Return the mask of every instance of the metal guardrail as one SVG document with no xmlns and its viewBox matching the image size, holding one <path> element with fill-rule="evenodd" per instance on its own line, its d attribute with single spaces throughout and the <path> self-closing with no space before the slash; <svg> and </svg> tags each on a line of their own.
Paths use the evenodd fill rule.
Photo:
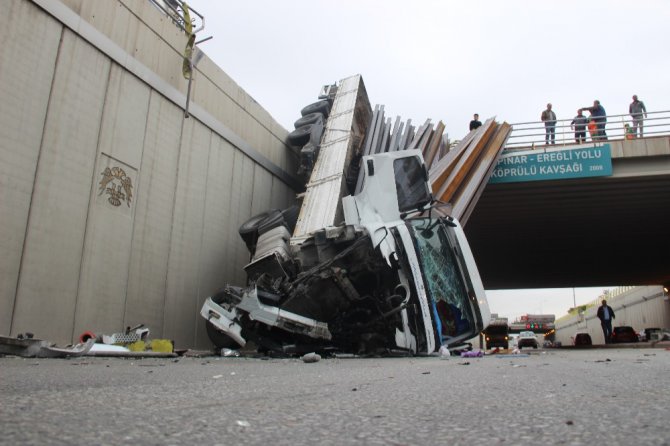
<svg viewBox="0 0 670 446">
<path fill-rule="evenodd" d="M 512 124 L 513 129 L 505 147 L 507 150 L 547 147 L 545 140 L 545 124 L 541 121 L 532 121 Z M 644 138 L 670 135 L 670 111 L 656 111 L 647 113 L 647 117 L 643 121 Z M 632 128 L 632 118 L 628 113 L 618 115 L 606 115 L 607 121 L 605 128 L 608 140 L 636 139 L 634 135 L 627 132 L 626 124 Z M 555 143 L 548 146 L 563 146 L 577 144 L 575 137 L 575 132 L 571 127 L 572 118 L 557 120 L 555 128 Z M 599 142 L 603 141 L 592 138 L 587 129 L 586 134 L 586 143 Z M 588 118 L 587 113 L 584 114 Z"/>
<path fill-rule="evenodd" d="M 149 0 L 153 5 L 171 19 L 174 24 L 186 33 L 183 0 Z M 199 13 L 188 5 L 188 9 L 190 20 L 192 24 L 193 34 L 195 34 L 203 29 L 204 29 L 205 21 L 204 17 Z"/>
</svg>

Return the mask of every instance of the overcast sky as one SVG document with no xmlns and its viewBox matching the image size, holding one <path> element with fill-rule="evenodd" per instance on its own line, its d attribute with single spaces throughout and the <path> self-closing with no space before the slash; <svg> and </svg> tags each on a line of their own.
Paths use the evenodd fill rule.
<svg viewBox="0 0 670 446">
<path fill-rule="evenodd" d="M 466 133 L 473 113 L 479 113 L 481 121 L 493 116 L 510 123 L 536 121 L 549 101 L 559 119 L 572 118 L 579 107 L 591 105 L 594 99 L 599 99 L 609 115 L 627 113 L 632 94 L 637 94 L 649 111 L 670 109 L 670 31 L 670 0 L 600 0 L 548 2 L 533 0 L 482 1 L 314 0 L 248 0 L 242 1 L 192 0 L 187 3 L 205 16 L 206 28 L 197 38 L 214 37 L 199 47 L 289 131 L 303 106 L 316 100 L 320 87 L 354 74 L 362 74 L 372 104 L 384 104 L 388 116 L 397 116 L 417 122 L 442 120 L 451 139 L 461 139 Z M 525 313 L 555 313 L 560 317 L 573 304 L 572 289 L 488 292 L 493 312 L 513 318 Z M 595 299 L 605 287 L 577 290 L 577 304 Z"/>
</svg>

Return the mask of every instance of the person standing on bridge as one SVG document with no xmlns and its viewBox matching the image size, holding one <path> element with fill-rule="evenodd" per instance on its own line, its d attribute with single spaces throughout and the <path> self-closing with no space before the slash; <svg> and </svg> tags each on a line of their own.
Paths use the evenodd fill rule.
<svg viewBox="0 0 670 446">
<path fill-rule="evenodd" d="M 607 301 L 603 298 L 602 304 L 597 311 L 597 317 L 600 319 L 606 344 L 609 344 L 611 340 L 612 330 L 612 321 L 615 317 L 614 311 L 611 307 L 607 305 Z"/>
<path fill-rule="evenodd" d="M 629 113 L 633 120 L 633 125 L 632 129 L 634 135 L 637 135 L 637 131 L 639 128 L 639 137 L 642 138 L 643 136 L 643 115 L 645 119 L 647 116 L 646 108 L 643 102 L 638 99 L 637 94 L 632 96 L 633 101 L 629 107 Z"/>
<path fill-rule="evenodd" d="M 478 114 L 474 114 L 473 119 L 474 120 L 470 121 L 469 128 L 470 131 L 474 130 L 480 127 L 482 124 L 479 120 L 479 116 Z"/>
<path fill-rule="evenodd" d="M 547 109 L 541 113 L 541 119 L 545 125 L 545 145 L 551 144 L 555 144 L 556 114 L 552 110 L 552 104 L 548 102 Z"/>
<path fill-rule="evenodd" d="M 571 122 L 571 129 L 573 129 L 575 134 L 575 140 L 577 144 L 581 144 L 586 142 L 586 127 L 588 123 L 587 117 L 583 116 L 581 108 L 577 112 L 577 116 L 575 116 Z"/>
<path fill-rule="evenodd" d="M 601 105 L 599 100 L 594 100 L 593 107 L 584 107 L 579 110 L 586 110 L 590 112 L 590 120 L 595 123 L 598 131 L 595 140 L 607 140 L 605 128 L 607 120 L 606 116 L 606 112 L 603 106 Z"/>
</svg>

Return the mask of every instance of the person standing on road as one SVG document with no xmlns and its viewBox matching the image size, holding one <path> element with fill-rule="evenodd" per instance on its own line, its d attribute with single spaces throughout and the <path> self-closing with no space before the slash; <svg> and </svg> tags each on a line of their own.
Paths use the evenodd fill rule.
<svg viewBox="0 0 670 446">
<path fill-rule="evenodd" d="M 611 307 L 607 305 L 607 301 L 603 298 L 602 304 L 597 311 L 597 317 L 600 319 L 606 344 L 609 344 L 611 342 L 612 328 L 612 321 L 615 317 L 614 311 Z"/>
<path fill-rule="evenodd" d="M 474 114 L 473 119 L 474 120 L 470 121 L 469 128 L 470 131 L 474 130 L 480 127 L 482 124 L 479 120 L 479 116 L 478 114 Z"/>
<path fill-rule="evenodd" d="M 590 112 L 590 118 L 596 125 L 598 131 L 597 136 L 594 140 L 607 140 L 605 128 L 607 120 L 606 116 L 606 112 L 603 106 L 601 105 L 599 100 L 594 100 L 593 107 L 584 107 L 579 110 L 586 110 Z"/>
<path fill-rule="evenodd" d="M 629 107 L 629 113 L 633 120 L 633 124 L 632 131 L 634 135 L 636 135 L 639 128 L 639 137 L 642 138 L 643 136 L 643 117 L 647 118 L 646 108 L 643 102 L 638 99 L 637 94 L 632 96 L 633 101 Z"/>
<path fill-rule="evenodd" d="M 575 136 L 575 140 L 577 144 L 584 143 L 586 142 L 586 128 L 588 121 L 587 117 L 583 116 L 581 108 L 577 112 L 577 116 L 575 116 L 571 122 L 571 127 L 574 131 Z"/>
<path fill-rule="evenodd" d="M 555 144 L 556 114 L 552 110 L 552 104 L 548 102 L 547 109 L 541 113 L 541 119 L 544 123 L 545 127 L 545 145 L 551 144 Z"/>
</svg>

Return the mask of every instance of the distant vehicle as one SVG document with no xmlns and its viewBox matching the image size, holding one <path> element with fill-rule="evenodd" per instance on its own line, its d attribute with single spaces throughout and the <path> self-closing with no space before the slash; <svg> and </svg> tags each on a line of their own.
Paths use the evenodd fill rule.
<svg viewBox="0 0 670 446">
<path fill-rule="evenodd" d="M 517 346 L 520 350 L 524 347 L 531 347 L 537 350 L 538 346 L 538 342 L 535 333 L 531 331 L 522 331 L 519 335 L 517 342 Z"/>
<path fill-rule="evenodd" d="M 661 332 L 663 331 L 659 328 L 644 328 L 646 329 L 641 330 L 639 334 L 639 337 L 640 341 L 647 341 L 658 340 L 663 337 L 662 336 Z"/>
<path fill-rule="evenodd" d="M 589 333 L 576 333 L 574 337 L 573 338 L 573 345 L 578 347 L 581 346 L 590 346 L 592 345 L 592 341 L 591 337 Z"/>
<path fill-rule="evenodd" d="M 496 347 L 504 348 L 508 348 L 509 340 L 509 327 L 507 323 L 498 323 L 494 324 L 490 324 L 484 331 L 486 343 L 486 347 L 490 349 Z"/>
<path fill-rule="evenodd" d="M 613 330 L 611 338 L 612 343 L 633 343 L 639 341 L 638 335 L 632 327 L 628 326 L 621 326 L 617 327 L 613 327 Z"/>
</svg>

